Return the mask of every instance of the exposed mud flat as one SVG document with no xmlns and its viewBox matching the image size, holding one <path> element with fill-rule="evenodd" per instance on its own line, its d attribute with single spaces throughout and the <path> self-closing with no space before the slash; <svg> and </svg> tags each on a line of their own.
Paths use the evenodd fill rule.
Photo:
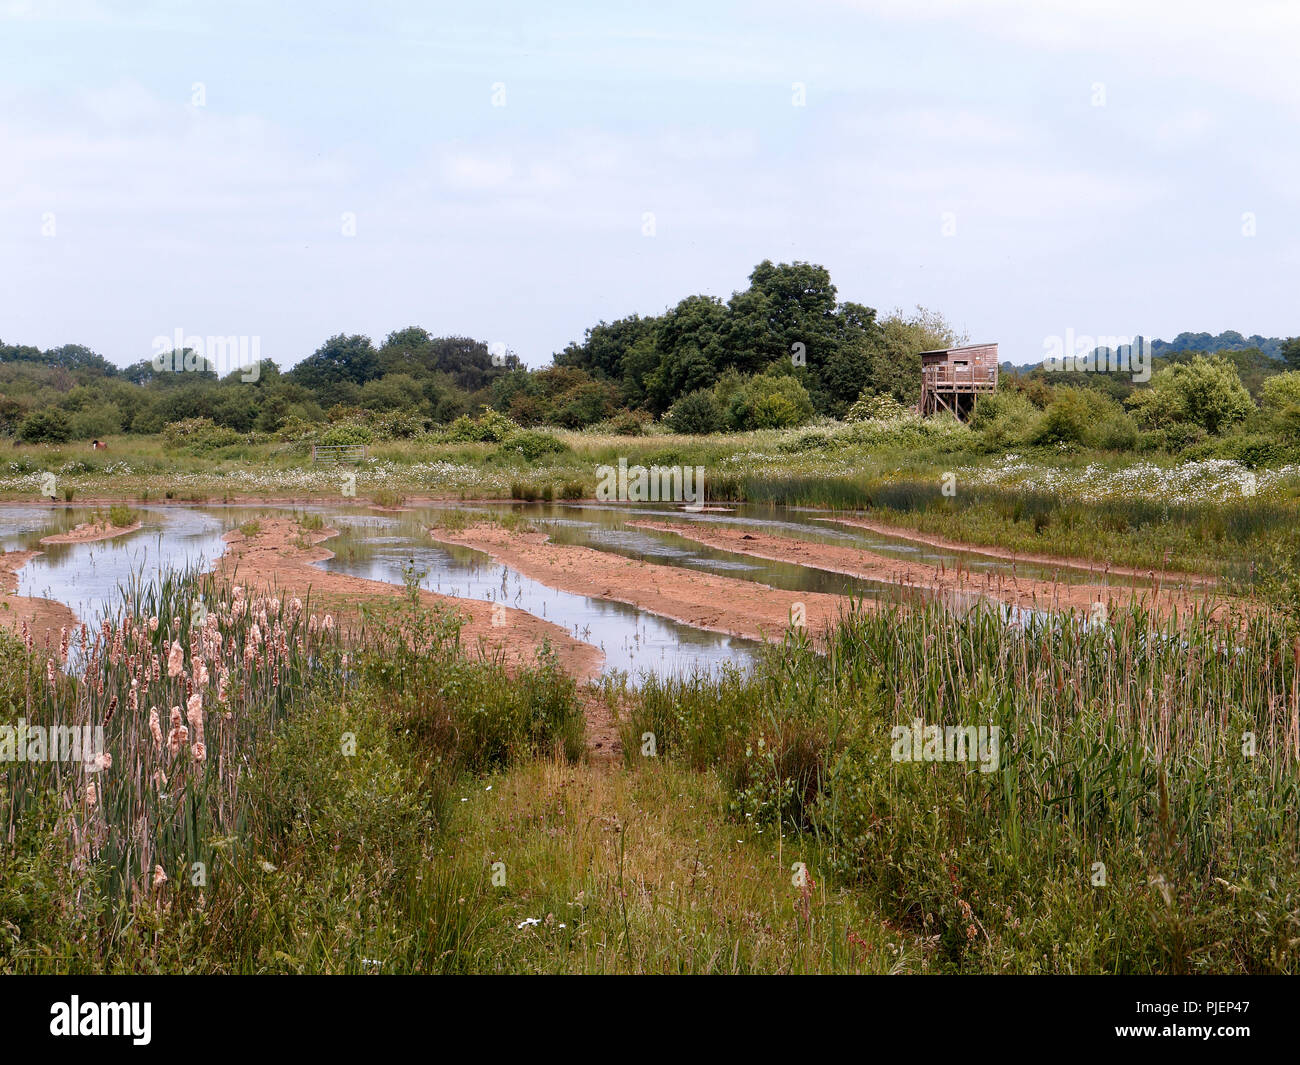
<svg viewBox="0 0 1300 1065">
<path fill-rule="evenodd" d="M 820 522 L 863 529 L 877 534 L 945 550 L 956 551 L 1013 562 L 1068 569 L 1112 576 L 1151 580 L 1163 577 L 1170 585 L 1187 585 L 1212 586 L 1217 582 L 1212 577 L 1176 570 L 1164 572 L 1116 565 L 1105 562 L 1045 554 L 1023 553 L 988 545 L 980 545 L 925 533 L 860 517 L 837 517 L 816 518 Z"/>
<path fill-rule="evenodd" d="M 331 612 L 341 624 L 355 626 L 361 624 L 361 606 L 368 602 L 394 602 L 403 592 L 392 584 L 374 581 L 316 567 L 314 563 L 333 558 L 333 553 L 320 544 L 338 534 L 335 529 L 305 530 L 289 518 L 269 518 L 259 521 L 259 530 L 252 538 L 235 529 L 224 536 L 228 548 L 216 566 L 217 572 L 236 583 L 251 584 L 263 591 L 310 597 L 314 613 Z M 565 670 L 581 682 L 596 677 L 602 668 L 603 656 L 599 648 L 574 638 L 560 627 L 524 611 L 500 605 L 442 595 L 422 589 L 418 592 L 423 605 L 457 612 L 462 617 L 461 646 L 488 656 L 502 655 L 507 667 L 532 666 L 544 642 L 548 641 Z M 493 624 L 494 612 L 499 624 Z"/>
<path fill-rule="evenodd" d="M 543 532 L 511 532 L 494 523 L 482 523 L 454 532 L 443 529 L 430 529 L 430 535 L 439 542 L 481 550 L 498 561 L 541 583 L 594 598 L 619 602 L 699 628 L 754 640 L 779 640 L 790 626 L 796 602 L 804 605 L 806 627 L 815 635 L 834 623 L 853 603 L 849 597 L 821 593 L 778 590 L 752 581 L 733 579 L 677 567 L 643 562 L 584 547 L 555 543 Z"/>
<path fill-rule="evenodd" d="M 1108 584 L 1051 582 L 991 571 L 973 572 L 968 570 L 901 561 L 860 548 L 814 542 L 742 528 L 669 521 L 639 520 L 628 522 L 628 526 L 671 533 L 706 546 L 775 561 L 782 561 L 880 582 L 925 590 L 943 595 L 979 596 L 1025 610 L 1090 612 L 1097 603 L 1112 611 L 1136 602 L 1157 613 L 1184 612 L 1205 605 L 1215 614 L 1227 613 L 1233 602 L 1177 586 L 1154 588 Z"/>
<path fill-rule="evenodd" d="M 137 531 L 142 527 L 142 522 L 136 521 L 130 525 L 119 527 L 106 522 L 102 523 L 84 522 L 68 532 L 43 537 L 39 543 L 47 545 L 87 543 L 110 539 Z"/>
<path fill-rule="evenodd" d="M 17 571 L 42 552 L 33 550 L 0 552 L 0 621 L 0 626 L 20 634 L 25 621 L 35 649 L 55 651 L 59 647 L 62 628 L 71 632 L 80 628 L 81 621 L 69 606 L 56 600 L 40 597 L 17 596 L 11 594 L 18 586 Z"/>
</svg>

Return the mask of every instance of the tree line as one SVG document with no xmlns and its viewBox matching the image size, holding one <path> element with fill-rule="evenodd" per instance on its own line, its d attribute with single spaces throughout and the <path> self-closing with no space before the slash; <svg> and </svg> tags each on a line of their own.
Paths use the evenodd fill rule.
<svg viewBox="0 0 1300 1065">
<path fill-rule="evenodd" d="M 31 442 L 159 433 L 168 426 L 200 420 L 233 433 L 304 437 L 333 422 L 381 418 L 390 435 L 411 435 L 491 407 L 521 425 L 580 429 L 603 424 L 618 432 L 637 432 L 653 418 L 682 433 L 800 425 L 817 415 L 843 419 L 873 397 L 911 406 L 920 389 L 920 352 L 967 341 L 939 314 L 919 308 L 882 317 L 865 304 L 840 300 L 827 268 L 807 262 L 775 263 L 765 259 L 751 271 L 747 287 L 725 299 L 696 293 L 660 314 L 599 322 L 553 357 L 551 365 L 530 371 L 515 356 L 468 337 L 436 337 L 415 325 L 391 333 L 378 345 L 362 334 L 333 336 L 287 371 L 271 360 L 221 375 L 215 365 L 188 349 L 158 362 L 148 358 L 121 369 L 83 345 L 46 349 L 0 344 L 0 432 Z M 1152 346 L 1163 364 L 1206 351 L 1226 351 L 1250 393 L 1284 361 L 1300 367 L 1300 340 L 1187 333 Z M 1060 384 L 1106 390 L 1118 403 L 1132 390 L 1123 375 L 1046 375 L 1040 370 L 1022 373 L 1012 385 L 1043 411 L 1051 404 L 1051 389 Z"/>
</svg>

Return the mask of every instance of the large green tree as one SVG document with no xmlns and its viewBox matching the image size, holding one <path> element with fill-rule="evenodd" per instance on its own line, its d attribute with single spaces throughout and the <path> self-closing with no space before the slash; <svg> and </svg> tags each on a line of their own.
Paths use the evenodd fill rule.
<svg viewBox="0 0 1300 1065">
<path fill-rule="evenodd" d="M 382 371 L 379 355 L 369 338 L 361 335 L 348 336 L 340 334 L 330 338 L 315 352 L 292 369 L 290 376 L 294 381 L 311 390 L 324 407 L 355 401 L 360 385 L 381 375 Z"/>
</svg>

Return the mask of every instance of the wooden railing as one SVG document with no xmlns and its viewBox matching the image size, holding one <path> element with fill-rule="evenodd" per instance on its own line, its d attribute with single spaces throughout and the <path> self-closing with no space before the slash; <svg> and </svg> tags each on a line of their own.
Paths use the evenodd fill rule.
<svg viewBox="0 0 1300 1065">
<path fill-rule="evenodd" d="M 938 365 L 923 368 L 923 384 L 928 388 L 943 387 L 947 389 L 963 388 L 975 391 L 994 390 L 997 384 L 998 370 L 996 366 L 982 368 L 973 367 L 968 370 L 961 370 L 948 365 Z"/>
<path fill-rule="evenodd" d="M 331 465 L 347 462 L 364 462 L 367 456 L 367 449 L 365 445 L 312 445 L 312 464 Z"/>
</svg>

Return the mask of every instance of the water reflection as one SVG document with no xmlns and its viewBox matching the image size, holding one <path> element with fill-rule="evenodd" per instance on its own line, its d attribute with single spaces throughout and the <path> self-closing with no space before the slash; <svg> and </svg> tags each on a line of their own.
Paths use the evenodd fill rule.
<svg viewBox="0 0 1300 1065">
<path fill-rule="evenodd" d="M 824 511 L 745 505 L 690 514 L 670 504 L 621 505 L 492 503 L 424 505 L 402 512 L 382 512 L 356 504 L 180 506 L 138 506 L 144 527 L 132 534 L 87 544 L 39 545 L 40 538 L 99 517 L 92 508 L 0 507 L 0 546 L 7 550 L 34 549 L 44 552 L 19 571 L 18 594 L 58 599 L 91 624 L 121 608 L 121 586 L 138 573 L 148 580 L 167 569 L 209 568 L 224 551 L 223 532 L 258 517 L 316 513 L 341 534 L 325 544 L 336 556 L 319 564 L 322 568 L 401 586 L 408 565 L 421 574 L 421 586 L 438 593 L 516 607 L 550 621 L 605 651 L 607 671 L 673 673 L 716 670 L 724 663 L 750 664 L 758 645 L 644 613 L 634 607 L 550 588 L 476 551 L 436 544 L 426 533 L 450 508 L 472 516 L 522 513 L 558 543 L 586 547 L 640 561 L 757 582 L 784 591 L 832 594 L 858 599 L 918 601 L 920 592 L 795 564 L 767 560 L 707 547 L 667 531 L 628 528 L 627 521 L 648 518 L 739 526 L 815 542 L 864 548 L 899 559 L 978 572 L 1011 572 L 1011 563 L 973 554 L 929 547 L 827 522 L 835 516 Z M 1101 576 L 1016 564 L 1019 576 L 1097 581 Z"/>
</svg>

